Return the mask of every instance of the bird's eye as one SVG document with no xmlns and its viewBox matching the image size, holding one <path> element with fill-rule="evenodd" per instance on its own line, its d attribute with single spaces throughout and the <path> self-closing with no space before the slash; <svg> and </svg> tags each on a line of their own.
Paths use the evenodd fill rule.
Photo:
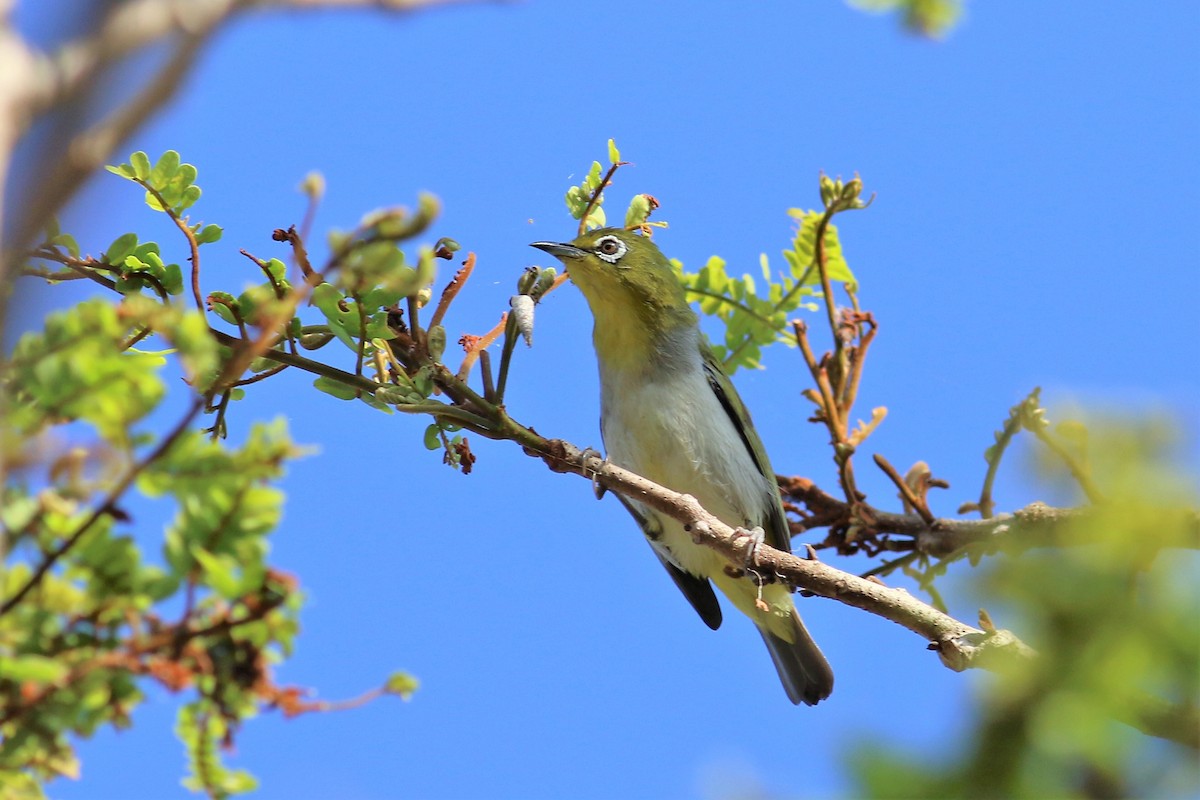
<svg viewBox="0 0 1200 800">
<path fill-rule="evenodd" d="M 615 236 L 605 236 L 598 240 L 594 249 L 595 254 L 605 261 L 614 264 L 626 253 L 626 247 L 625 243 Z"/>
</svg>

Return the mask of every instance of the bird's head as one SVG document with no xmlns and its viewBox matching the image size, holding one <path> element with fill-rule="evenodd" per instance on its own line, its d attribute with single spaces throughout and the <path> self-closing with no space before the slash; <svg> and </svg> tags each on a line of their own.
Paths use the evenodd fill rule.
<svg viewBox="0 0 1200 800">
<path fill-rule="evenodd" d="M 603 228 L 585 232 L 570 243 L 534 242 L 533 246 L 553 255 L 563 262 L 570 277 L 583 293 L 599 325 L 639 323 L 649 329 L 695 323 L 695 315 L 688 306 L 684 290 L 670 262 L 650 239 L 621 228 Z"/>
</svg>

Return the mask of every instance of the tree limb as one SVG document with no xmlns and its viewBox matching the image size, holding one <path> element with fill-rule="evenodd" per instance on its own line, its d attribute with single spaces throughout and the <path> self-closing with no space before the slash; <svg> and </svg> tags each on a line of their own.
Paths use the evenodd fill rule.
<svg viewBox="0 0 1200 800">
<path fill-rule="evenodd" d="M 1089 508 L 1057 508 L 1036 502 L 1016 511 L 981 519 L 935 518 L 929 523 L 920 515 L 889 512 L 861 503 L 855 507 L 825 492 L 807 478 L 776 476 L 785 498 L 805 506 L 809 515 L 793 525 L 793 534 L 818 527 L 829 527 L 831 533 L 817 548 L 835 548 L 838 553 L 847 555 L 863 551 L 873 555 L 884 551 L 915 552 L 937 558 L 945 558 L 974 545 L 983 545 L 987 554 L 1001 549 L 1017 552 L 1037 547 L 1054 547 L 1088 543 L 1086 536 L 1068 539 L 1058 535 L 1065 525 L 1099 517 L 1100 512 Z M 1200 512 L 1184 510 L 1187 520 L 1185 536 L 1171 545 L 1189 549 L 1200 549 Z M 847 537 L 845 532 L 853 526 L 855 535 Z M 906 537 L 900 540 L 890 539 L 891 534 Z"/>
<path fill-rule="evenodd" d="M 961 623 L 904 591 L 847 573 L 815 560 L 803 558 L 760 544 L 756 548 L 745 532 L 738 532 L 701 507 L 693 496 L 678 494 L 562 440 L 548 440 L 537 437 L 538 441 L 526 444 L 527 452 L 543 459 L 554 470 L 582 475 L 631 500 L 639 501 L 685 524 L 696 542 L 717 550 L 734 565 L 746 565 L 755 573 L 861 609 L 894 622 L 924 637 L 946 666 L 956 671 L 980 667 L 988 669 L 1008 658 L 1028 659 L 1034 651 L 1008 631 L 989 632 Z"/>
</svg>

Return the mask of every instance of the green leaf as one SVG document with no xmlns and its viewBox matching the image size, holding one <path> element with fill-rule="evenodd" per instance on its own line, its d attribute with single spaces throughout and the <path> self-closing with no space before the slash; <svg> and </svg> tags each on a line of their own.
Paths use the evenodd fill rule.
<svg viewBox="0 0 1200 800">
<path fill-rule="evenodd" d="M 122 164 L 120 165 L 108 165 L 104 168 L 109 172 L 130 180 L 134 179 L 137 176 L 135 170 L 129 164 Z"/>
<path fill-rule="evenodd" d="M 163 269 L 163 274 L 161 281 L 166 291 L 171 295 L 178 295 L 182 293 L 183 289 L 183 279 L 180 265 L 176 264 L 168 264 Z"/>
<path fill-rule="evenodd" d="M 195 185 L 190 185 L 182 192 L 182 198 L 175 206 L 176 211 L 181 211 L 188 208 L 198 201 L 202 193 L 200 187 Z"/>
<path fill-rule="evenodd" d="M 341 304 L 345 301 L 345 297 L 336 287 L 328 283 L 322 283 L 315 288 L 312 295 L 313 303 L 325 316 L 331 332 L 344 344 L 353 351 L 357 352 L 358 348 L 357 342 L 350 332 L 352 324 L 355 330 L 358 325 L 357 314 L 349 310 L 343 310 Z"/>
<path fill-rule="evenodd" d="M 157 188 L 163 188 L 176 173 L 180 166 L 180 157 L 178 152 L 174 150 L 167 150 L 162 154 L 149 174 L 148 182 Z"/>
<path fill-rule="evenodd" d="M 228 323 L 236 325 L 238 321 L 233 309 L 228 306 L 232 306 L 237 309 L 238 304 L 236 299 L 232 295 L 227 292 L 219 291 L 214 291 L 209 294 L 209 300 L 208 305 L 217 316 Z"/>
<path fill-rule="evenodd" d="M 127 295 L 138 294 L 146 285 L 145 281 L 135 274 L 130 274 L 129 276 L 120 278 L 115 282 L 115 288 L 117 292 Z"/>
<path fill-rule="evenodd" d="M 155 211 L 161 212 L 165 212 L 168 206 L 161 202 L 158 197 L 151 192 L 147 191 L 145 194 L 144 201 L 148 207 Z"/>
<path fill-rule="evenodd" d="M 210 224 L 203 227 L 196 235 L 197 244 L 204 244 L 216 242 L 222 237 L 223 229 L 219 226 L 214 224 Z"/>
<path fill-rule="evenodd" d="M 651 208 L 648 195 L 643 194 L 639 194 L 634 196 L 629 205 L 626 213 L 625 222 L 625 227 L 632 228 L 644 224 L 650 215 Z"/>
<path fill-rule="evenodd" d="M 134 172 L 135 177 L 144 181 L 148 179 L 151 173 L 151 167 L 149 159 L 146 153 L 142 151 L 137 151 L 130 155 L 130 164 Z"/>
<path fill-rule="evenodd" d="M 178 170 L 170 183 L 170 188 L 174 191 L 178 192 L 193 184 L 198 174 L 197 168 L 193 165 L 189 163 L 184 163 L 179 166 Z"/>
<path fill-rule="evenodd" d="M 127 258 L 133 254 L 138 244 L 138 238 L 136 233 L 125 233 L 115 239 L 106 250 L 102 258 L 105 263 L 113 266 L 124 264 Z"/>
<path fill-rule="evenodd" d="M 363 392 L 358 398 L 371 407 L 388 414 L 393 414 L 394 410 L 390 405 L 370 393 Z"/>
<path fill-rule="evenodd" d="M 191 551 L 192 555 L 200 566 L 203 574 L 203 582 L 227 600 L 232 600 L 238 597 L 242 592 L 241 580 L 237 574 L 238 570 L 238 563 L 231 555 L 216 555 L 198 547 L 193 547 Z"/>
<path fill-rule="evenodd" d="M 64 247 L 71 256 L 75 258 L 79 258 L 81 252 L 78 244 L 73 236 L 68 233 L 59 233 L 50 240 L 49 245 Z"/>
<path fill-rule="evenodd" d="M 429 425 L 425 430 L 423 439 L 425 447 L 430 450 L 436 450 L 442 448 L 441 437 L 441 428 L 435 423 Z"/>
<path fill-rule="evenodd" d="M 14 657 L 0 657 L 0 679 L 16 682 L 30 682 L 38 684 L 50 684 L 63 679 L 69 674 L 70 670 L 66 664 L 51 658 L 37 655 L 22 655 Z"/>
<path fill-rule="evenodd" d="M 599 161 L 594 161 L 591 166 L 586 176 L 582 187 L 588 192 L 594 191 L 600 184 L 603 169 Z"/>
<path fill-rule="evenodd" d="M 282 281 L 286 279 L 287 266 L 281 260 L 273 258 L 266 262 L 266 269 L 272 278 L 276 281 Z"/>
<path fill-rule="evenodd" d="M 620 154 L 618 148 L 616 147 L 614 139 L 610 138 L 607 143 L 608 149 L 608 156 L 610 164 L 614 165 L 620 162 Z"/>
<path fill-rule="evenodd" d="M 402 289 L 387 287 L 378 287 L 368 292 L 360 297 L 365 308 L 373 310 L 394 306 L 402 297 L 406 296 Z"/>
<path fill-rule="evenodd" d="M 316 389 L 337 398 L 341 400 L 352 400 L 356 398 L 357 390 L 340 382 L 324 376 L 316 378 L 313 385 Z"/>
</svg>

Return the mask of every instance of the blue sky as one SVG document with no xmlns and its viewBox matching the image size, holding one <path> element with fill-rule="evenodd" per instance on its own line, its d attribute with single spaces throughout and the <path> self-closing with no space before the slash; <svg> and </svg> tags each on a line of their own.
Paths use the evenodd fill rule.
<svg viewBox="0 0 1200 800">
<path fill-rule="evenodd" d="M 840 220 L 844 250 L 882 327 L 868 367 L 859 408 L 887 405 L 890 415 L 869 446 L 903 467 L 922 458 L 953 485 L 934 510 L 946 515 L 979 492 L 983 450 L 1010 406 L 1038 385 L 1052 402 L 1082 402 L 1142 415 L 1164 408 L 1181 418 L 1193 464 L 1200 390 L 1196 359 L 1200 191 L 1200 69 L 1194 54 L 1200 11 L 1193 3 L 976 3 L 945 43 L 908 38 L 895 24 L 836 3 L 728 3 L 534 2 L 456 8 L 404 19 L 372 14 L 260 14 L 231 26 L 215 41 L 177 101 L 124 149 L 176 150 L 199 167 L 204 196 L 192 217 L 225 226 L 225 238 L 206 257 L 205 290 L 237 288 L 256 277 L 236 249 L 285 258 L 269 232 L 299 221 L 304 205 L 295 187 L 308 170 L 321 170 L 329 186 L 316 228 L 351 227 L 365 211 L 435 192 L 445 205 L 436 230 L 479 254 L 477 272 L 446 323 L 452 338 L 492 326 L 525 266 L 546 261 L 528 242 L 572 236 L 561 195 L 614 137 L 628 161 L 607 201 L 613 210 L 643 190 L 661 200 L 659 246 L 693 268 L 717 253 L 739 274 L 789 245 L 788 207 L 817 205 L 816 174 L 860 174 L 876 204 Z M 260 798 L 504 798 L 715 797 L 731 787 L 759 787 L 783 796 L 826 797 L 846 792 L 843 758 L 865 736 L 935 752 L 953 751 L 979 677 L 947 672 L 918 638 L 892 624 L 822 599 L 799 606 L 838 674 L 834 697 L 814 710 L 789 705 L 753 628 L 740 618 L 711 633 L 671 586 L 617 501 L 596 502 L 586 481 L 551 473 L 510 444 L 472 441 L 480 463 L 467 478 L 442 467 L 420 444 L 424 423 L 313 393 L 304 375 L 286 373 L 252 392 L 231 414 L 234 440 L 252 420 L 285 416 L 296 439 L 320 449 L 289 471 L 287 519 L 273 538 L 276 565 L 300 575 L 310 598 L 297 651 L 277 676 L 333 699 L 354 696 L 404 668 L 423 681 L 411 703 L 385 699 L 360 710 L 291 720 L 270 714 L 245 726 L 232 761 L 261 777 Z M 520 350 L 511 377 L 508 411 L 544 434 L 598 447 L 598 393 L 586 305 L 568 286 L 539 306 L 534 348 Z M 53 785 L 54 798 L 184 797 L 172 697 L 153 691 L 131 731 L 103 733 L 81 747 L 84 780 Z M 803 421 L 801 359 L 782 347 L 766 355 L 766 369 L 736 379 L 778 470 L 835 485 L 822 431 Z M 97 175 L 63 222 L 94 253 L 125 230 L 150 231 L 182 261 L 182 248 L 122 180 Z M 1019 459 L 998 486 L 1003 508 L 1043 498 L 1015 475 Z M 887 506 L 895 490 L 862 464 L 860 480 L 873 501 Z M 27 318 L 71 298 L 70 291 L 29 298 Z M 21 18 L 42 32 L 54 2 Z M 951 601 L 953 613 L 970 621 L 976 607 Z"/>
</svg>

